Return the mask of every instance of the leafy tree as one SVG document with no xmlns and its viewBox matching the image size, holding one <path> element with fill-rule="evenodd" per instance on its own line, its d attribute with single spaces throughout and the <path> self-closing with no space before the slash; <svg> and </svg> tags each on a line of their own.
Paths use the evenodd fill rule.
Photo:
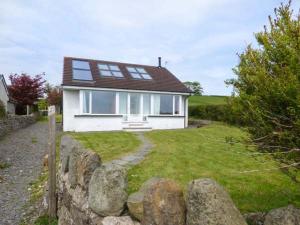
<svg viewBox="0 0 300 225">
<path fill-rule="evenodd" d="M 270 151 L 287 150 L 300 147 L 300 42 L 300 14 L 295 16 L 291 8 L 291 1 L 275 9 L 275 18 L 269 17 L 269 26 L 265 26 L 264 31 L 254 34 L 260 48 L 255 48 L 249 45 L 243 53 L 239 55 L 240 62 L 234 69 L 237 79 L 228 80 L 227 84 L 233 85 L 236 97 L 232 99 L 231 103 L 236 112 L 248 126 L 253 138 L 259 145 L 262 149 Z M 294 156 L 299 159 L 299 154 Z"/>
<path fill-rule="evenodd" d="M 46 86 L 47 101 L 48 105 L 55 105 L 56 107 L 57 112 L 59 112 L 62 104 L 62 92 L 60 87 L 56 86 L 54 87 L 47 83 Z"/>
<path fill-rule="evenodd" d="M 203 93 L 203 89 L 201 85 L 198 81 L 187 81 L 183 83 L 187 86 L 185 87 L 187 87 L 193 91 L 195 95 L 202 95 Z"/>
<path fill-rule="evenodd" d="M 9 92 L 12 98 L 14 99 L 20 104 L 24 106 L 27 105 L 32 105 L 39 99 L 37 98 L 43 97 L 44 91 L 44 85 L 45 81 L 42 76 L 43 75 L 36 75 L 32 77 L 24 73 L 20 74 L 22 75 L 14 74 L 10 75 L 9 77 L 11 84 L 8 88 L 9 88 Z"/>
</svg>

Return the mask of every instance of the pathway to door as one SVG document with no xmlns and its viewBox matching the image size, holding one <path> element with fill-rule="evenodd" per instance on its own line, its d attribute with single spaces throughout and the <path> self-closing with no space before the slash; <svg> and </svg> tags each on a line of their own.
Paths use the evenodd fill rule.
<svg viewBox="0 0 300 225">
<path fill-rule="evenodd" d="M 30 190 L 28 190 L 30 182 L 36 180 L 41 173 L 43 165 L 42 166 L 43 158 L 47 151 L 47 144 L 48 132 L 47 123 L 43 122 L 38 122 L 26 128 L 14 132 L 0 139 L 0 162 L 2 165 L 6 164 L 6 168 L 0 170 L 0 225 L 18 225 L 26 209 L 24 206 L 29 200 L 30 194 Z"/>
<path fill-rule="evenodd" d="M 143 132 L 139 132 L 138 131 L 137 136 L 141 142 L 142 143 L 138 150 L 134 153 L 123 157 L 120 159 L 114 160 L 108 163 L 112 163 L 124 166 L 131 166 L 136 165 L 142 161 L 145 157 L 151 150 L 153 148 L 153 144 L 145 137 Z"/>
</svg>

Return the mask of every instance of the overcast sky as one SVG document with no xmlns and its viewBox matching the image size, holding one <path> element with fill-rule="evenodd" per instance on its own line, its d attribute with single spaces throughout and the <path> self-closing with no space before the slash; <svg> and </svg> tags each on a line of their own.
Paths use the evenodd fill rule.
<svg viewBox="0 0 300 225">
<path fill-rule="evenodd" d="M 162 56 L 163 64 L 181 80 L 199 81 L 204 88 L 205 94 L 216 95 L 230 95 L 232 88 L 226 88 L 224 80 L 233 77 L 232 68 L 238 63 L 237 52 L 241 52 L 247 44 L 254 43 L 253 33 L 262 30 L 263 25 L 267 24 L 269 14 L 273 14 L 273 9 L 280 4 L 281 0 L 136 0 L 79 0 L 42 0 L 30 1 L 0 0 L 0 72 L 8 78 L 8 74 L 25 72 L 32 75 L 42 72 L 46 72 L 46 79 L 53 84 L 60 84 L 62 77 L 63 56 L 69 56 L 146 64 L 157 65 L 157 57 Z M 293 9 L 299 9 L 300 5 L 299 0 L 294 0 Z"/>
</svg>

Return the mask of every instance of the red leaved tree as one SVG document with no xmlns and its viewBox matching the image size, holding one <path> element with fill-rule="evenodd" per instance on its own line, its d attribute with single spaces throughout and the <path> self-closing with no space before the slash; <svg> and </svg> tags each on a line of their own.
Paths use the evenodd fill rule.
<svg viewBox="0 0 300 225">
<path fill-rule="evenodd" d="M 47 101 L 48 105 L 55 105 L 56 107 L 56 112 L 60 112 L 60 108 L 62 103 L 62 91 L 58 86 L 54 87 L 48 84 L 46 84 Z"/>
<path fill-rule="evenodd" d="M 36 75 L 32 77 L 24 73 L 20 74 L 22 75 L 16 74 L 11 74 L 9 77 L 11 84 L 8 88 L 9 88 L 9 92 L 11 97 L 15 100 L 16 100 L 19 105 L 24 106 L 28 105 L 31 106 L 39 99 L 37 98 L 43 97 L 43 95 L 45 91 L 44 85 L 45 81 L 43 78 L 43 74 Z"/>
</svg>

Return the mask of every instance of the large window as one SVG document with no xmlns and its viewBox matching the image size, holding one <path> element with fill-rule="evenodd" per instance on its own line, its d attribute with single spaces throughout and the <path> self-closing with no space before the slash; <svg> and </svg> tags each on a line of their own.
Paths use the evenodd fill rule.
<svg viewBox="0 0 300 225">
<path fill-rule="evenodd" d="M 90 69 L 89 62 L 85 61 L 77 60 L 72 60 L 73 75 L 73 79 L 78 80 L 86 80 L 88 81 L 93 80 L 92 75 Z"/>
<path fill-rule="evenodd" d="M 112 114 L 129 115 L 127 114 L 136 115 L 169 115 L 181 115 L 181 96 L 177 95 L 136 93 L 120 92 L 119 93 L 111 91 L 81 91 L 81 112 L 84 114 Z M 118 102 L 118 107 L 115 106 Z"/>
<path fill-rule="evenodd" d="M 128 93 L 124 92 L 120 92 L 119 95 L 119 113 L 122 114 L 127 114 L 128 98 Z"/>
<path fill-rule="evenodd" d="M 143 113 L 144 115 L 148 115 L 151 114 L 151 95 L 149 94 L 143 94 Z"/>
<path fill-rule="evenodd" d="M 140 96 L 142 96 L 138 93 L 130 93 L 130 114 L 140 114 Z"/>
</svg>

